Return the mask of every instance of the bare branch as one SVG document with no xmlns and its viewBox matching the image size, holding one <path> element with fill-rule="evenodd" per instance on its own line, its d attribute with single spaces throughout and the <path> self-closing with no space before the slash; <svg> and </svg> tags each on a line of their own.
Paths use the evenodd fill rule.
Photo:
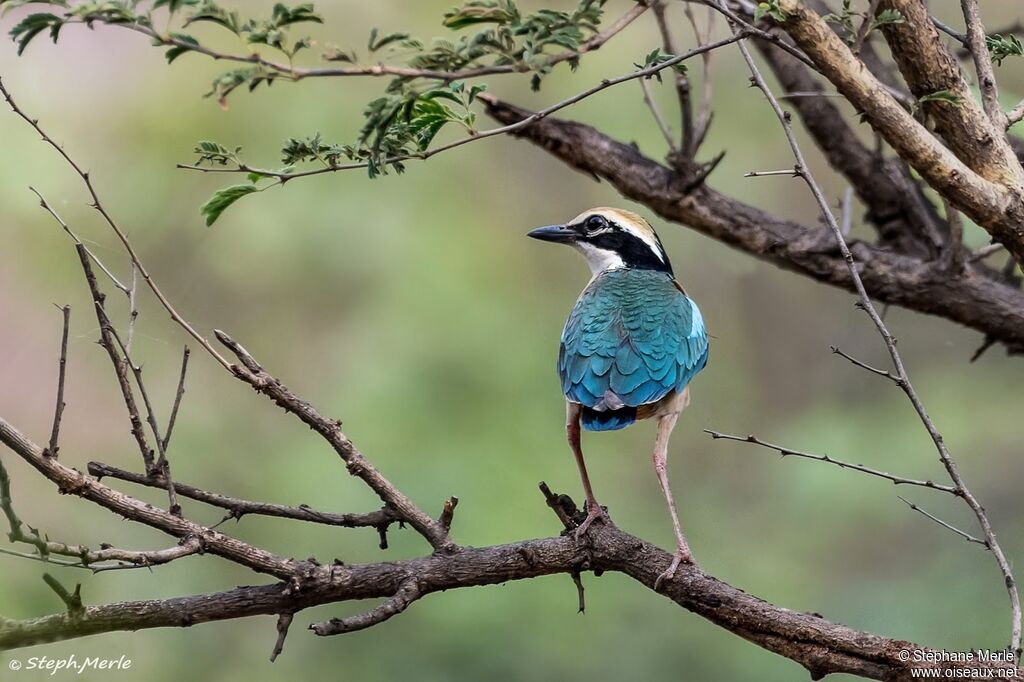
<svg viewBox="0 0 1024 682">
<path fill-rule="evenodd" d="M 673 75 L 676 92 L 680 110 L 681 128 L 680 144 L 686 156 L 692 158 L 696 151 L 695 127 L 693 117 L 693 110 L 690 93 L 690 84 L 686 73 L 677 70 Z M 655 18 L 661 36 L 663 49 L 667 54 L 674 55 L 679 53 L 666 17 L 667 0 L 654 0 L 652 4 Z M 671 152 L 676 150 L 675 142 L 668 127 L 650 100 L 649 86 L 647 79 L 641 79 L 640 83 L 644 90 L 645 100 L 651 108 L 659 127 L 667 140 Z M 699 34 L 696 41 L 699 47 L 702 43 Z M 709 53 L 705 53 L 702 58 L 707 60 Z M 689 11 L 688 3 L 685 8 Z"/>
<path fill-rule="evenodd" d="M 952 456 L 947 449 L 943 438 L 928 414 L 909 378 L 893 337 L 875 308 L 860 277 L 857 265 L 825 196 L 811 174 L 792 130 L 789 119 L 767 86 L 742 40 L 738 45 L 757 85 L 764 94 L 780 122 L 801 175 L 814 197 L 822 214 L 833 234 L 846 262 L 861 305 L 872 321 L 883 340 L 891 358 L 899 380 L 898 384 L 912 404 L 933 443 L 957 493 L 973 511 L 984 534 L 986 545 L 992 553 L 1003 576 L 1011 605 L 1011 639 L 1010 650 L 1018 654 L 1021 644 L 1021 603 L 1010 566 L 998 542 L 986 512 L 967 487 Z"/>
<path fill-rule="evenodd" d="M 380 166 L 415 159 L 424 160 L 470 143 L 496 136 L 514 132 L 606 89 L 634 79 L 649 77 L 686 60 L 732 43 L 739 39 L 735 35 L 715 42 L 696 48 L 655 65 L 613 78 L 603 80 L 598 84 L 536 112 L 526 119 L 507 125 L 483 131 L 416 154 L 404 154 L 380 160 Z M 309 176 L 368 167 L 369 162 L 357 162 L 299 171 L 282 171 L 252 167 L 242 164 L 232 168 L 214 168 L 192 164 L 177 164 L 177 168 L 216 173 L 258 173 L 262 176 L 283 181 Z M 496 101 L 489 94 L 483 92 L 477 98 L 484 102 Z"/>
<path fill-rule="evenodd" d="M 795 450 L 764 441 L 753 435 L 743 436 L 730 435 L 707 429 L 703 430 L 713 438 L 753 444 L 778 452 L 783 457 L 791 456 L 828 463 L 843 469 L 848 469 L 887 480 L 896 485 L 906 485 L 922 487 L 950 494 L 957 495 L 956 489 L 950 486 L 935 483 L 930 480 L 919 480 L 895 475 L 876 469 L 859 464 L 842 461 L 825 454 L 818 454 Z"/>
<path fill-rule="evenodd" d="M 66 466 L 55 459 L 42 456 L 42 449 L 0 417 L 0 441 L 57 486 L 61 492 L 78 496 L 122 516 L 157 529 L 180 539 L 192 536 L 200 538 L 205 551 L 250 568 L 255 571 L 286 578 L 305 575 L 310 569 L 309 563 L 283 558 L 224 534 L 199 525 L 108 487 L 75 469 Z"/>
<path fill-rule="evenodd" d="M 644 101 L 650 110 L 657 125 L 662 134 L 665 139 L 671 154 L 676 151 L 675 141 L 671 132 L 657 104 L 653 99 L 648 79 L 639 79 Z"/>
<path fill-rule="evenodd" d="M 524 69 L 516 65 L 498 65 L 470 68 L 453 71 L 443 71 L 393 66 L 383 64 L 329 68 L 303 68 L 268 60 L 255 53 L 237 54 L 218 51 L 206 46 L 183 40 L 172 34 L 162 34 L 149 26 L 139 23 L 109 22 L 111 26 L 125 28 L 148 36 L 158 45 L 181 48 L 210 57 L 215 60 L 257 64 L 273 72 L 279 77 L 293 81 L 311 78 L 338 77 L 381 77 L 422 78 L 440 80 L 447 82 L 472 79 L 488 75 L 519 73 Z M 594 35 L 575 50 L 569 50 L 552 56 L 545 61 L 542 68 L 548 68 L 567 61 L 578 59 L 581 55 L 597 50 L 647 10 L 646 2 L 638 2 L 605 30 Z M 65 23 L 77 23 L 72 20 Z"/>
<path fill-rule="evenodd" d="M 61 307 L 63 323 L 59 362 L 58 382 L 55 409 L 47 453 L 50 457 L 57 457 L 59 448 L 58 441 L 62 415 L 65 407 L 64 392 L 66 373 L 68 338 L 69 332 L 70 306 L 66 305 Z"/>
<path fill-rule="evenodd" d="M 162 443 L 162 456 L 164 456 L 168 447 L 176 420 L 181 401 L 185 391 L 185 382 L 190 354 L 190 350 L 186 344 L 183 350 L 182 362 L 178 385 L 175 396 L 166 431 Z"/>
<path fill-rule="evenodd" d="M 84 614 L 84 609 L 81 598 L 81 584 L 77 584 L 74 593 L 69 592 L 55 577 L 48 573 L 44 573 L 42 577 L 45 583 L 54 591 L 67 607 L 68 613 L 71 618 L 77 618 Z"/>
<path fill-rule="evenodd" d="M 388 505 L 392 507 L 436 549 L 448 552 L 455 551 L 457 547 L 441 524 L 427 515 L 377 470 L 342 432 L 340 422 L 323 416 L 310 404 L 294 394 L 278 380 L 266 372 L 247 350 L 223 331 L 215 330 L 216 337 L 239 358 L 241 365 L 231 365 L 231 371 L 238 378 L 247 383 L 256 391 L 267 396 L 278 405 L 301 420 L 325 439 L 346 464 L 349 473 L 361 479 Z"/>
<path fill-rule="evenodd" d="M 901 379 L 890 371 L 877 368 L 867 364 L 848 354 L 836 346 L 830 346 L 831 352 L 844 358 L 853 364 L 870 372 L 889 379 L 898 384 L 900 383 Z"/>
<path fill-rule="evenodd" d="M 175 490 L 181 496 L 229 511 L 228 518 L 240 519 L 247 515 L 268 516 L 349 528 L 364 527 L 380 528 L 402 520 L 395 510 L 387 506 L 378 511 L 360 514 L 340 514 L 316 510 L 306 505 L 290 506 L 245 500 L 207 491 L 197 487 L 176 481 Z M 154 488 L 165 489 L 165 484 L 158 478 L 122 470 L 99 462 L 89 462 L 87 471 L 98 479 L 108 477 Z"/>
<path fill-rule="evenodd" d="M 81 178 L 91 198 L 91 206 L 97 210 L 125 248 L 133 264 L 147 285 L 176 323 L 181 327 L 217 360 L 223 367 L 228 368 L 229 364 L 204 337 L 199 334 L 184 318 L 180 316 L 160 289 L 153 281 L 134 249 L 129 242 L 126 235 L 103 206 L 94 188 L 89 172 L 84 170 L 75 160 L 40 127 L 38 120 L 29 117 L 16 103 L 0 78 L 0 92 L 14 112 L 24 120 L 42 137 L 43 141 L 56 151 Z"/>
<path fill-rule="evenodd" d="M 310 629 L 320 636 L 327 636 L 347 633 L 369 628 L 385 621 L 401 613 L 413 602 L 423 596 L 416 580 L 409 580 L 401 585 L 396 593 L 381 604 L 368 612 L 345 618 L 335 618 L 310 625 Z"/>
<path fill-rule="evenodd" d="M 979 87 L 981 91 L 983 104 L 986 113 L 994 126 L 1000 131 L 1006 128 L 1008 124 L 1007 117 L 1002 111 L 1000 103 L 991 54 L 987 46 L 985 29 L 982 20 L 977 0 L 961 0 L 961 8 L 966 21 L 967 35 L 967 45 L 971 53 L 977 74 Z"/>
<path fill-rule="evenodd" d="M 285 641 L 294 616 L 293 612 L 285 612 L 278 615 L 277 626 L 277 638 L 269 660 L 274 663 L 277 658 L 283 651 Z"/>
<path fill-rule="evenodd" d="M 141 418 L 127 374 L 128 361 L 122 358 L 117 349 L 103 307 L 106 297 L 100 290 L 90 263 L 92 263 L 83 244 L 77 243 L 76 248 L 94 304 L 94 308 L 100 327 L 100 336 L 99 343 L 103 347 L 112 363 L 122 398 L 128 412 L 131 426 L 131 432 L 140 451 L 146 472 L 154 472 L 154 457 L 143 430 Z"/>
<path fill-rule="evenodd" d="M 944 521 L 928 512 L 914 503 L 901 496 L 896 496 L 903 502 L 909 506 L 913 510 L 918 512 L 943 527 L 955 533 L 966 540 L 970 542 L 979 544 L 987 548 L 987 543 L 983 540 L 979 539 L 972 535 Z"/>
<path fill-rule="evenodd" d="M 1018 196 L 1023 172 L 1001 131 L 996 131 L 971 98 L 954 61 L 948 68 L 950 82 L 945 83 L 962 103 L 955 107 L 947 103 L 925 102 L 924 106 L 943 123 L 940 129 L 955 151 L 970 162 L 965 163 L 936 139 L 892 97 L 882 83 L 866 69 L 859 67 L 859 61 L 820 16 L 806 7 L 804 0 L 779 0 L 787 17 L 782 26 L 844 96 L 860 110 L 887 142 L 937 190 L 1020 258 L 1024 258 L 1024 205 Z M 884 7 L 900 10 L 908 24 L 883 27 L 895 53 L 903 52 L 901 67 L 913 63 L 917 69 L 931 69 L 945 51 L 926 15 L 924 27 L 914 19 L 918 11 L 917 0 L 883 0 Z M 935 91 L 923 92 L 921 88 L 930 87 L 912 80 L 911 86 L 918 98 Z M 929 32 L 933 35 L 924 38 L 902 34 L 903 30 Z M 990 139 L 992 144 L 978 145 L 977 139 Z"/>
</svg>

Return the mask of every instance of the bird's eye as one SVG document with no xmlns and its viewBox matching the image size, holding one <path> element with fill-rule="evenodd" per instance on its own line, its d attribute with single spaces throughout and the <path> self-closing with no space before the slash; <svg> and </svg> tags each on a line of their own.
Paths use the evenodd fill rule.
<svg viewBox="0 0 1024 682">
<path fill-rule="evenodd" d="M 598 215 L 591 215 L 585 222 L 586 229 L 590 232 L 595 232 L 608 227 L 608 222 L 605 217 Z"/>
</svg>

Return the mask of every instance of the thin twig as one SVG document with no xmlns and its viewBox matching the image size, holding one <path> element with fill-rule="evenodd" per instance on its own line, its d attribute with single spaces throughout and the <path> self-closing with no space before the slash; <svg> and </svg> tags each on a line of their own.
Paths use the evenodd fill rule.
<svg viewBox="0 0 1024 682">
<path fill-rule="evenodd" d="M 29 189 L 39 198 L 41 207 L 48 212 L 61 227 L 74 241 L 77 245 L 81 245 L 90 258 L 111 281 L 117 289 L 126 295 L 129 295 L 129 288 L 124 285 L 106 266 L 84 243 L 71 229 L 40 192 L 30 185 Z"/>
<path fill-rule="evenodd" d="M 975 262 L 980 261 L 1005 249 L 1005 245 L 998 243 L 993 243 L 980 248 L 973 252 L 968 258 L 968 262 Z"/>
<path fill-rule="evenodd" d="M 797 177 L 800 175 L 799 169 L 786 169 L 763 171 L 749 171 L 745 173 L 743 177 L 747 178 L 756 177 L 782 176 Z"/>
<path fill-rule="evenodd" d="M 676 149 L 675 141 L 671 132 L 657 104 L 653 99 L 648 79 L 639 79 L 644 101 L 650 110 L 657 125 L 668 145 L 670 153 L 674 153 Z"/>
<path fill-rule="evenodd" d="M 987 46 L 986 35 L 977 0 L 961 0 L 961 8 L 966 22 L 967 46 L 971 53 L 977 75 L 982 97 L 982 102 L 986 113 L 994 126 L 1001 131 L 1007 127 L 1007 118 L 1001 108 L 991 54 Z"/>
<path fill-rule="evenodd" d="M 359 478 L 371 488 L 385 503 L 390 506 L 437 550 L 446 553 L 454 552 L 458 548 L 441 524 L 423 511 L 382 474 L 358 449 L 344 433 L 338 420 L 325 417 L 310 404 L 293 393 L 277 379 L 265 371 L 252 355 L 240 344 L 223 331 L 215 329 L 217 339 L 234 353 L 240 364 L 231 366 L 233 375 L 248 384 L 257 392 L 266 396 L 314 430 L 328 443 L 345 464 L 350 474 Z"/>
<path fill-rule="evenodd" d="M 844 192 L 841 202 L 841 221 L 840 228 L 841 232 L 845 237 L 849 236 L 852 228 L 853 190 L 853 186 L 847 186 Z"/>
<path fill-rule="evenodd" d="M 870 0 L 869 6 L 865 14 L 862 22 L 858 30 L 851 48 L 854 55 L 859 55 L 861 49 L 874 24 L 875 16 L 880 0 Z"/>
<path fill-rule="evenodd" d="M 132 267 L 132 277 L 131 284 L 128 295 L 129 301 L 129 319 L 127 327 L 127 331 L 125 347 L 130 351 L 134 335 L 135 326 L 139 313 L 137 307 L 138 275 L 138 268 L 133 262 Z"/>
<path fill-rule="evenodd" d="M 77 584 L 73 593 L 69 592 L 55 577 L 48 573 L 42 575 L 43 580 L 58 596 L 63 601 L 67 608 L 69 615 L 73 618 L 79 618 L 84 612 L 81 596 L 81 584 Z"/>
<path fill-rule="evenodd" d="M 99 343 L 105 349 L 112 364 L 125 407 L 128 411 L 132 434 L 140 451 L 146 472 L 152 472 L 154 466 L 153 451 L 149 446 L 142 426 L 142 422 L 132 388 L 127 375 L 127 361 L 120 356 L 110 331 L 112 327 L 107 322 L 103 307 L 105 296 L 100 290 L 94 273 L 91 266 L 91 260 L 83 244 L 77 243 L 76 248 L 91 295 L 100 329 Z"/>
<path fill-rule="evenodd" d="M 230 369 L 230 363 L 176 311 L 162 291 L 155 283 L 123 231 L 103 206 L 93 185 L 89 172 L 85 170 L 58 144 L 44 131 L 37 120 L 30 117 L 18 106 L 0 78 L 0 93 L 14 112 L 25 121 L 42 137 L 43 141 L 53 148 L 81 178 L 91 198 L 91 206 L 98 211 L 126 249 L 134 267 L 138 268 L 138 272 L 173 320 L 208 351 L 225 369 Z"/>
<path fill-rule="evenodd" d="M 1010 650 L 1019 656 L 1021 644 L 1021 602 L 1012 571 L 985 511 L 966 485 L 956 462 L 948 450 L 943 439 L 910 381 L 894 338 L 879 315 L 866 291 L 853 256 L 824 194 L 810 172 L 791 127 L 790 120 L 768 87 L 745 45 L 745 41 L 739 41 L 738 46 L 752 74 L 753 81 L 765 96 L 779 120 L 792 152 L 800 175 L 814 196 L 822 215 L 833 233 L 845 261 L 862 307 L 873 322 L 888 350 L 900 381 L 899 386 L 909 399 L 928 433 L 957 492 L 974 513 L 983 532 L 987 548 L 992 552 L 1004 580 L 1011 606 L 1011 629 Z"/>
<path fill-rule="evenodd" d="M 703 430 L 716 440 L 720 439 L 753 444 L 778 452 L 783 457 L 791 456 L 828 463 L 843 469 L 849 469 L 889 481 L 896 485 L 906 485 L 926 488 L 954 495 L 957 494 L 955 488 L 925 480 L 914 479 L 895 475 L 876 469 L 859 464 L 839 460 L 826 454 L 819 454 L 795 450 L 764 441 L 753 435 L 743 436 L 738 436 L 726 434 L 707 429 Z"/>
<path fill-rule="evenodd" d="M 689 80 L 685 72 L 677 70 L 674 74 L 675 88 L 680 109 L 681 129 L 681 139 L 680 144 L 686 156 L 691 157 L 694 141 L 694 123 Z M 667 0 L 653 0 L 653 11 L 661 36 L 663 48 L 666 53 L 672 55 L 678 54 L 677 47 L 666 18 Z M 657 124 L 668 141 L 670 150 L 675 151 L 676 146 L 670 131 L 650 97 L 648 79 L 641 79 L 640 83 L 644 91 L 644 96 L 655 117 Z M 697 45 L 702 44 L 698 36 Z"/>
<path fill-rule="evenodd" d="M 314 509 L 306 505 L 290 506 L 246 500 L 204 490 L 195 486 L 175 481 L 175 490 L 181 496 L 229 511 L 226 519 L 240 519 L 247 515 L 268 516 L 342 527 L 377 527 L 401 521 L 400 516 L 390 507 L 384 507 L 379 512 L 339 514 Z M 96 461 L 88 463 L 88 473 L 99 479 L 108 477 L 150 487 L 161 489 L 166 488 L 159 476 L 153 477 L 121 469 Z"/>
<path fill-rule="evenodd" d="M 52 457 L 57 457 L 59 448 L 58 441 L 62 416 L 65 407 L 64 396 L 70 316 L 70 306 L 66 305 L 61 307 L 63 324 L 62 325 L 62 336 L 60 349 L 58 381 L 55 410 L 52 423 L 50 439 L 47 449 L 47 454 Z"/>
<path fill-rule="evenodd" d="M 143 380 L 142 367 L 133 361 L 128 348 L 112 325 L 101 304 L 97 306 L 97 312 L 100 317 L 100 324 L 106 326 L 108 331 L 120 348 L 125 362 L 132 372 L 146 411 L 146 420 L 149 426 L 157 446 L 158 454 L 155 471 L 159 471 L 163 477 L 168 496 L 170 513 L 180 517 L 181 512 L 170 471 L 170 466 L 165 454 L 165 441 L 161 436 L 155 413 Z"/>
<path fill-rule="evenodd" d="M 442 71 L 385 65 L 354 66 L 331 68 L 302 68 L 265 59 L 256 53 L 236 54 L 218 51 L 177 37 L 173 34 L 162 34 L 151 27 L 140 23 L 119 23 L 109 22 L 112 26 L 126 28 L 145 35 L 153 39 L 156 44 L 169 47 L 178 47 L 210 57 L 215 60 L 254 64 L 264 67 L 284 79 L 296 81 L 308 78 L 369 76 L 376 77 L 426 78 L 446 81 L 465 80 L 490 75 L 522 72 L 524 68 L 518 65 L 495 65 L 469 68 L 456 71 Z M 598 49 L 629 25 L 647 10 L 646 3 L 638 2 L 605 30 L 594 35 L 574 50 L 568 50 L 552 56 L 544 62 L 543 68 L 549 68 L 560 63 L 577 59 L 582 55 Z M 80 23 L 72 20 L 64 23 Z"/>
<path fill-rule="evenodd" d="M 379 165 L 387 165 L 397 162 L 426 159 L 476 141 L 513 132 L 592 96 L 602 91 L 628 81 L 651 76 L 686 60 L 735 42 L 747 33 L 747 29 L 742 29 L 740 33 L 691 50 L 655 65 L 613 78 L 603 80 L 596 85 L 575 94 L 514 123 L 486 130 L 416 154 L 401 154 L 381 160 Z M 258 173 L 263 176 L 283 181 L 327 173 L 366 168 L 370 162 L 357 162 L 292 172 L 254 167 L 242 163 L 235 167 L 224 168 L 178 163 L 178 168 L 210 173 Z M 497 101 L 490 94 L 482 93 L 477 99 L 489 103 Z M 758 32 L 754 29 L 748 29 L 753 34 Z"/>
<path fill-rule="evenodd" d="M 183 396 L 185 392 L 185 382 L 190 354 L 190 350 L 188 346 L 184 346 L 179 380 L 165 435 L 162 444 L 161 457 L 164 458 L 169 444 L 181 402 Z"/>
<path fill-rule="evenodd" d="M 933 515 L 917 505 L 909 501 L 905 498 L 901 496 L 896 497 L 909 506 L 912 510 L 916 511 L 945 528 L 955 533 L 966 540 L 970 542 L 976 543 L 987 547 L 986 542 L 952 525 Z"/>
<path fill-rule="evenodd" d="M 837 346 L 830 346 L 831 352 L 844 358 L 853 364 L 870 372 L 889 379 L 895 383 L 899 384 L 902 379 L 888 370 L 883 370 L 870 365 L 848 354 Z"/>
</svg>

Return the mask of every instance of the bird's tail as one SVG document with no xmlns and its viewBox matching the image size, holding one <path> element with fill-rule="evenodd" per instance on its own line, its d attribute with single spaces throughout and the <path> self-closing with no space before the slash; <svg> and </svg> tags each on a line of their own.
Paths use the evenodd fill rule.
<svg viewBox="0 0 1024 682">
<path fill-rule="evenodd" d="M 584 407 L 582 411 L 581 420 L 582 426 L 588 431 L 607 431 L 625 428 L 636 421 L 637 407 L 623 407 L 619 409 L 599 411 Z"/>
</svg>

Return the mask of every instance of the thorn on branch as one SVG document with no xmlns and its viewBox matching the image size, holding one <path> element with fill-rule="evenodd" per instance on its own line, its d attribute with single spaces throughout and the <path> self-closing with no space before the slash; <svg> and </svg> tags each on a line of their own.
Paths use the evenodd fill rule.
<svg viewBox="0 0 1024 682">
<path fill-rule="evenodd" d="M 578 569 L 574 569 L 570 574 L 573 581 L 576 587 L 578 595 L 578 613 L 583 614 L 585 613 L 585 591 L 581 576 L 581 571 Z"/>
</svg>

